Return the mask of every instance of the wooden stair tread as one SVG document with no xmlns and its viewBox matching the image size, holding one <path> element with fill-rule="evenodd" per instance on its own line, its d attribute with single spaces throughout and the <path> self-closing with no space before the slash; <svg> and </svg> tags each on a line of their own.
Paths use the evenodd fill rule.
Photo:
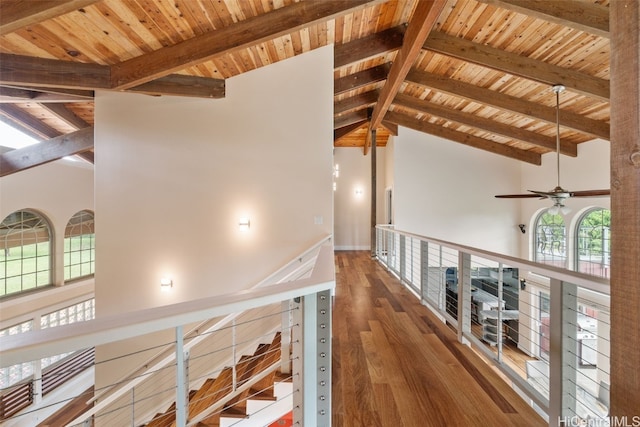
<svg viewBox="0 0 640 427">
<path fill-rule="evenodd" d="M 90 409 L 93 405 L 85 403 L 94 396 L 94 386 L 92 386 L 86 390 L 60 409 L 40 423 L 37 427 L 48 427 L 53 426 L 66 425 L 85 412 Z"/>
</svg>

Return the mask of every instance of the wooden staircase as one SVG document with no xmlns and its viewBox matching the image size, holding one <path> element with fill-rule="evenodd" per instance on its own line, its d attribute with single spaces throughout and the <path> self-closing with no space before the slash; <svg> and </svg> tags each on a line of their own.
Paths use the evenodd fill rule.
<svg viewBox="0 0 640 427">
<path fill-rule="evenodd" d="M 230 396 L 228 400 L 221 409 L 197 423 L 197 427 L 219 427 L 221 417 L 247 418 L 246 403 L 248 398 L 264 400 L 276 400 L 273 386 L 276 379 L 276 371 L 272 372 L 236 396 L 231 396 L 233 391 L 233 367 L 225 367 L 216 378 L 207 379 L 200 388 L 189 392 L 188 417 L 192 419 L 210 408 L 214 403 L 224 401 L 225 396 Z M 281 352 L 281 336 L 279 331 L 270 344 L 260 344 L 253 355 L 242 356 L 236 365 L 236 387 L 239 388 L 279 360 Z M 165 412 L 156 414 L 146 427 L 172 427 L 176 425 L 175 414 L 175 401 Z"/>
</svg>

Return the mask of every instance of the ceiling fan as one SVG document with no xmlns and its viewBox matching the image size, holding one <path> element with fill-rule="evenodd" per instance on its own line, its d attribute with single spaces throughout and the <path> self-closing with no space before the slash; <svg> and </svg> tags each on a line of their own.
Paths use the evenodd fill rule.
<svg viewBox="0 0 640 427">
<path fill-rule="evenodd" d="M 565 86 L 558 84 L 551 87 L 556 96 L 556 148 L 557 170 L 557 185 L 553 190 L 545 191 L 527 190 L 532 194 L 516 194 L 496 195 L 495 198 L 547 198 L 553 201 L 553 206 L 547 210 L 552 215 L 558 214 L 559 211 L 566 215 L 571 210 L 564 205 L 565 200 L 572 197 L 598 197 L 610 195 L 610 189 L 594 190 L 572 191 L 563 189 L 560 184 L 560 135 L 559 112 L 559 94 L 565 90 Z"/>
</svg>

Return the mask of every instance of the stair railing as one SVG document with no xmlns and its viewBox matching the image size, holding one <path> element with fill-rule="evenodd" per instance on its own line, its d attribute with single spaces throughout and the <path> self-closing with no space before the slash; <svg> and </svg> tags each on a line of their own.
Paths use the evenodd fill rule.
<svg viewBox="0 0 640 427">
<path fill-rule="evenodd" d="M 94 406 L 86 415 L 93 415 L 104 409 L 121 397 L 130 392 L 136 386 L 140 384 L 154 374 L 175 361 L 176 356 L 175 347 L 166 349 L 148 360 L 139 368 L 124 376 L 111 387 L 104 389 L 96 394 L 88 403 L 97 402 Z M 313 268 L 320 248 L 331 241 L 333 237 L 329 234 L 306 250 L 296 256 L 290 261 L 270 275 L 249 289 L 257 289 L 263 287 L 297 280 L 308 275 Z M 184 337 L 185 341 L 184 350 L 188 351 L 199 344 L 214 332 L 228 325 L 242 313 L 236 312 L 227 315 L 222 318 L 207 319 L 191 329 Z"/>
<path fill-rule="evenodd" d="M 208 319 L 227 316 L 229 320 L 233 319 L 234 314 L 275 303 L 282 304 L 295 298 L 298 312 L 306 312 L 295 321 L 302 328 L 317 328 L 318 316 L 312 315 L 310 311 L 303 307 L 316 305 L 322 293 L 322 301 L 328 301 L 335 284 L 333 257 L 333 248 L 329 245 L 322 245 L 314 264 L 305 258 L 308 254 L 295 259 L 297 263 L 313 267 L 310 275 L 288 282 L 266 286 L 265 282 L 259 284 L 253 289 L 231 294 L 159 307 L 132 313 L 127 316 L 114 316 L 71 325 L 62 326 L 53 330 L 35 331 L 17 336 L 2 338 L 3 357 L 1 362 L 2 366 L 7 366 L 19 361 L 30 360 L 58 352 L 97 346 L 154 332 L 174 328 Z M 303 343 L 306 338 L 298 333 L 293 352 L 299 352 L 298 359 L 305 357 Z M 184 352 L 184 336 L 180 334 L 181 338 L 176 338 L 178 350 L 173 357 L 177 361 Z M 309 357 L 304 366 L 305 370 L 319 362 L 313 357 Z M 293 368 L 298 370 L 298 378 L 303 378 L 302 365 Z M 284 275 L 288 278 L 296 277 L 296 273 L 289 271 Z M 330 322 L 322 323 L 322 328 L 329 332 Z M 185 411 L 184 405 L 179 405 L 177 412 Z M 176 401 L 181 402 L 184 396 L 177 396 Z M 178 420 L 186 419 L 183 412 L 182 416 L 178 416 Z M 305 393 L 312 392 L 299 387 Z M 306 412 L 297 416 L 309 416 Z M 309 401 L 314 401 L 318 397 L 315 391 L 316 396 Z M 319 422 L 315 418 L 311 424 Z M 323 243 L 329 239 L 323 239 Z"/>
</svg>

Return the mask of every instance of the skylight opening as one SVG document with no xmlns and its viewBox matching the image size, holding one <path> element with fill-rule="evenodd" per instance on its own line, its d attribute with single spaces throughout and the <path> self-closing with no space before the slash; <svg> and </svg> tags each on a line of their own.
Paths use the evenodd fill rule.
<svg viewBox="0 0 640 427">
<path fill-rule="evenodd" d="M 1 121 L 0 122 L 0 146 L 12 148 L 16 149 L 21 148 L 38 143 L 39 141 L 25 134 Z"/>
</svg>

